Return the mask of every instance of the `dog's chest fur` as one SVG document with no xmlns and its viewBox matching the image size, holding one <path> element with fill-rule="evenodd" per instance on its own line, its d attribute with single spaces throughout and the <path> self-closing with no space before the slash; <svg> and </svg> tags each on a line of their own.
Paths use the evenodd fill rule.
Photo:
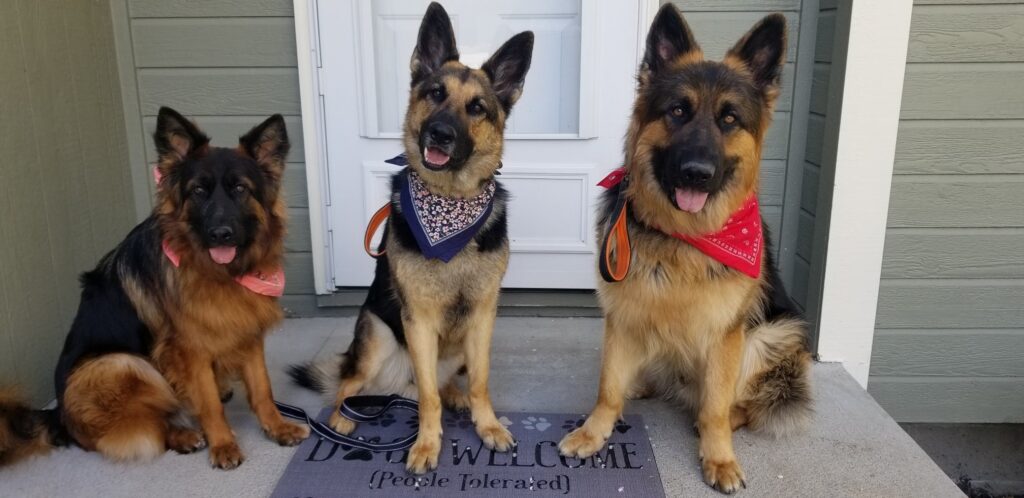
<svg viewBox="0 0 1024 498">
<path fill-rule="evenodd" d="M 505 222 L 504 200 L 496 198 L 491 214 L 476 237 L 448 262 L 424 258 L 404 221 L 397 202 L 391 204 L 393 209 L 386 242 L 387 256 L 391 277 L 406 317 L 415 320 L 418 315 L 426 315 L 441 319 L 445 325 L 441 331 L 443 350 L 448 342 L 453 346 L 461 341 L 462 329 L 459 324 L 479 306 L 486 305 L 496 296 L 508 264 L 509 250 L 504 226 Z"/>
<path fill-rule="evenodd" d="M 757 294 L 759 282 L 737 271 L 726 268 L 686 243 L 648 230 L 631 230 L 633 245 L 633 259 L 628 275 L 623 281 L 615 283 L 599 282 L 598 295 L 607 317 L 655 347 L 662 348 L 668 345 L 691 351 L 702 351 L 707 344 L 739 325 L 746 319 Z"/>
<path fill-rule="evenodd" d="M 197 272 L 182 268 L 176 273 L 168 276 L 171 284 L 181 288 L 176 301 L 164 301 L 162 305 L 150 302 L 143 306 L 136 305 L 150 329 L 156 331 L 156 341 L 159 346 L 198 351 L 215 357 L 227 355 L 240 349 L 247 349 L 263 340 L 267 332 L 284 317 L 275 299 L 252 292 L 231 279 L 212 279 Z M 174 316 L 174 323 L 167 321 L 167 315 Z M 131 297 L 137 303 L 144 300 Z"/>
</svg>

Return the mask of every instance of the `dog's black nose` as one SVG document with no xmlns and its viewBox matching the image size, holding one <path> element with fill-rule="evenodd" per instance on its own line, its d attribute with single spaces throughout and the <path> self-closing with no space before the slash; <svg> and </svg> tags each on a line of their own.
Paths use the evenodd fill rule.
<svg viewBox="0 0 1024 498">
<path fill-rule="evenodd" d="M 446 145 L 450 144 L 455 140 L 456 132 L 452 126 L 441 122 L 432 122 L 428 128 L 428 134 L 435 145 Z"/>
<path fill-rule="evenodd" d="M 682 165 L 680 173 L 685 184 L 689 186 L 702 186 L 708 183 L 713 176 L 716 168 L 711 164 L 706 162 L 691 161 Z"/>
<path fill-rule="evenodd" d="M 208 231 L 208 236 L 211 244 L 218 245 L 226 245 L 232 242 L 234 237 L 234 233 L 232 228 L 226 226 L 214 227 Z"/>
</svg>

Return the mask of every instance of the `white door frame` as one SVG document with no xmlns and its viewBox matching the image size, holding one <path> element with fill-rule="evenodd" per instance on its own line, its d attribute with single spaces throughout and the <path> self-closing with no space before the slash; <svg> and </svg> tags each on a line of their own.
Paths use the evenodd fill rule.
<svg viewBox="0 0 1024 498">
<path fill-rule="evenodd" d="M 837 145 L 835 176 L 831 193 L 831 207 L 819 322 L 818 354 L 823 361 L 841 362 L 860 384 L 866 388 L 870 363 L 887 216 L 911 17 L 912 0 L 860 0 L 852 5 Z M 315 288 L 317 294 L 328 294 L 334 290 L 328 271 L 330 252 L 325 235 L 328 226 L 325 207 L 329 202 L 322 109 L 319 90 L 316 0 L 293 0 L 304 138 Z M 642 55 L 647 28 L 660 4 L 660 0 L 638 0 L 641 26 L 638 42 L 638 57 Z"/>
<path fill-rule="evenodd" d="M 845 8 L 851 9 L 845 69 L 842 80 L 842 98 L 839 116 L 835 166 L 825 255 L 824 274 L 819 316 L 818 354 L 822 361 L 841 362 L 862 387 L 867 387 L 875 324 L 890 192 L 911 19 L 912 0 L 858 0 Z"/>
</svg>

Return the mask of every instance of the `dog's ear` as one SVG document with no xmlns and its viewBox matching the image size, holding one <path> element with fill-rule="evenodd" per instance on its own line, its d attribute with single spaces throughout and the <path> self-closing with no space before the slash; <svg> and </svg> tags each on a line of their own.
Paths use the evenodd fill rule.
<svg viewBox="0 0 1024 498">
<path fill-rule="evenodd" d="M 729 50 L 726 57 L 735 59 L 743 63 L 750 71 L 756 84 L 768 95 L 776 93 L 780 84 L 781 74 L 786 55 L 787 34 L 786 19 L 782 14 L 775 13 L 764 17 Z"/>
<path fill-rule="evenodd" d="M 275 114 L 253 128 L 239 139 L 239 147 L 242 152 L 255 160 L 261 167 L 265 176 L 273 186 L 270 190 L 276 191 L 276 187 L 280 185 L 285 166 L 285 159 L 290 148 L 290 144 L 284 119 L 280 114 Z"/>
<path fill-rule="evenodd" d="M 532 31 L 525 31 L 514 36 L 503 44 L 481 68 L 491 80 L 492 85 L 507 114 L 521 95 L 527 73 L 531 65 L 534 36 Z"/>
<path fill-rule="evenodd" d="M 666 3 L 659 10 L 650 28 L 646 43 L 646 49 L 641 68 L 641 73 L 656 73 L 667 68 L 678 58 L 682 55 L 702 51 L 693 36 L 692 31 L 676 7 L 670 3 Z"/>
<path fill-rule="evenodd" d="M 158 113 L 156 130 L 154 134 L 154 141 L 161 163 L 176 163 L 189 156 L 206 149 L 210 139 L 191 122 L 175 111 L 167 107 L 161 107 Z"/>
<path fill-rule="evenodd" d="M 445 9 L 438 3 L 432 2 L 428 7 L 420 26 L 416 45 L 410 63 L 413 85 L 438 70 L 447 62 L 460 59 L 456 45 L 455 36 L 451 21 Z"/>
<path fill-rule="evenodd" d="M 290 149 L 290 145 L 284 120 L 280 114 L 275 114 L 253 128 L 239 139 L 239 143 L 245 153 L 260 164 L 283 163 Z"/>
</svg>

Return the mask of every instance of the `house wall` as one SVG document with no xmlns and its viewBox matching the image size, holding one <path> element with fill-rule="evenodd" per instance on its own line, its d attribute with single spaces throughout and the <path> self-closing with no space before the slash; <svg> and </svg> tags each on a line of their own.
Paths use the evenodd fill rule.
<svg viewBox="0 0 1024 498">
<path fill-rule="evenodd" d="M 0 344 L 0 384 L 20 384 L 36 405 L 53 398 L 52 372 L 78 303 L 79 293 L 77 274 L 90 268 L 128 232 L 135 219 L 123 121 L 109 5 L 105 2 L 42 2 L 35 0 L 5 1 L 0 21 L 0 134 L 0 150 L 4 151 L 0 171 Z"/>
<path fill-rule="evenodd" d="M 819 210 L 826 209 L 818 199 L 819 181 L 823 168 L 835 167 L 824 160 L 824 138 L 828 113 L 829 89 L 832 65 L 837 10 L 835 1 L 824 0 L 811 7 L 818 10 L 816 20 L 817 26 L 814 47 L 810 97 L 805 133 L 806 137 L 803 163 L 801 167 L 801 177 L 797 221 L 797 230 L 793 268 L 792 296 L 795 302 L 810 315 L 817 315 L 815 294 L 820 293 L 821 265 L 815 265 L 814 252 L 824 250 L 824 241 L 814 236 Z M 814 316 L 809 316 L 810 321 L 814 323 Z"/>
<path fill-rule="evenodd" d="M 303 159 L 304 155 L 292 6 L 292 0 L 211 0 L 200 2 L 177 0 L 110 0 L 118 15 L 119 47 L 126 91 L 135 97 L 126 103 L 129 138 L 139 150 L 138 167 L 149 169 L 140 163 L 154 163 L 156 158 L 151 139 L 159 106 L 166 105 L 195 120 L 211 137 L 214 145 L 232 145 L 240 135 L 273 113 L 284 114 L 292 145 L 285 176 L 285 188 L 289 210 L 289 230 L 286 246 L 285 268 L 288 278 L 282 305 L 294 314 L 311 314 L 315 309 L 308 203 Z M 152 183 L 144 180 L 136 189 L 150 189 L 146 199 L 152 199 Z"/>
<path fill-rule="evenodd" d="M 992 1 L 919 0 L 915 2 L 891 195 L 869 389 L 882 406 L 900 422 L 1024 422 L 1024 238 L 1024 74 L 1024 2 Z"/>
<path fill-rule="evenodd" d="M 285 115 L 294 144 L 286 180 L 291 218 L 286 263 L 289 278 L 283 305 L 299 314 L 316 313 L 309 234 L 309 212 L 304 171 L 298 84 L 291 0 L 213 0 L 199 3 L 180 0 L 110 0 L 124 15 L 119 21 L 124 35 L 119 38 L 122 69 L 128 68 L 129 77 L 123 79 L 126 92 L 135 96 L 125 103 L 130 142 L 139 150 L 137 163 L 154 161 L 150 137 L 159 105 L 168 105 L 195 119 L 212 136 L 215 143 L 227 143 L 269 113 L 279 112 Z M 797 46 L 801 0 L 683 0 L 679 2 L 710 57 L 718 57 L 764 14 L 783 10 L 790 21 L 790 46 Z M 771 230 L 777 234 L 781 232 L 783 200 L 788 170 L 796 50 L 791 50 L 783 78 L 786 83 L 763 153 L 762 211 Z M 150 190 L 141 198 L 149 200 L 152 186 L 143 178 L 136 181 L 136 190 Z M 794 237 L 786 244 L 796 246 Z"/>
</svg>

